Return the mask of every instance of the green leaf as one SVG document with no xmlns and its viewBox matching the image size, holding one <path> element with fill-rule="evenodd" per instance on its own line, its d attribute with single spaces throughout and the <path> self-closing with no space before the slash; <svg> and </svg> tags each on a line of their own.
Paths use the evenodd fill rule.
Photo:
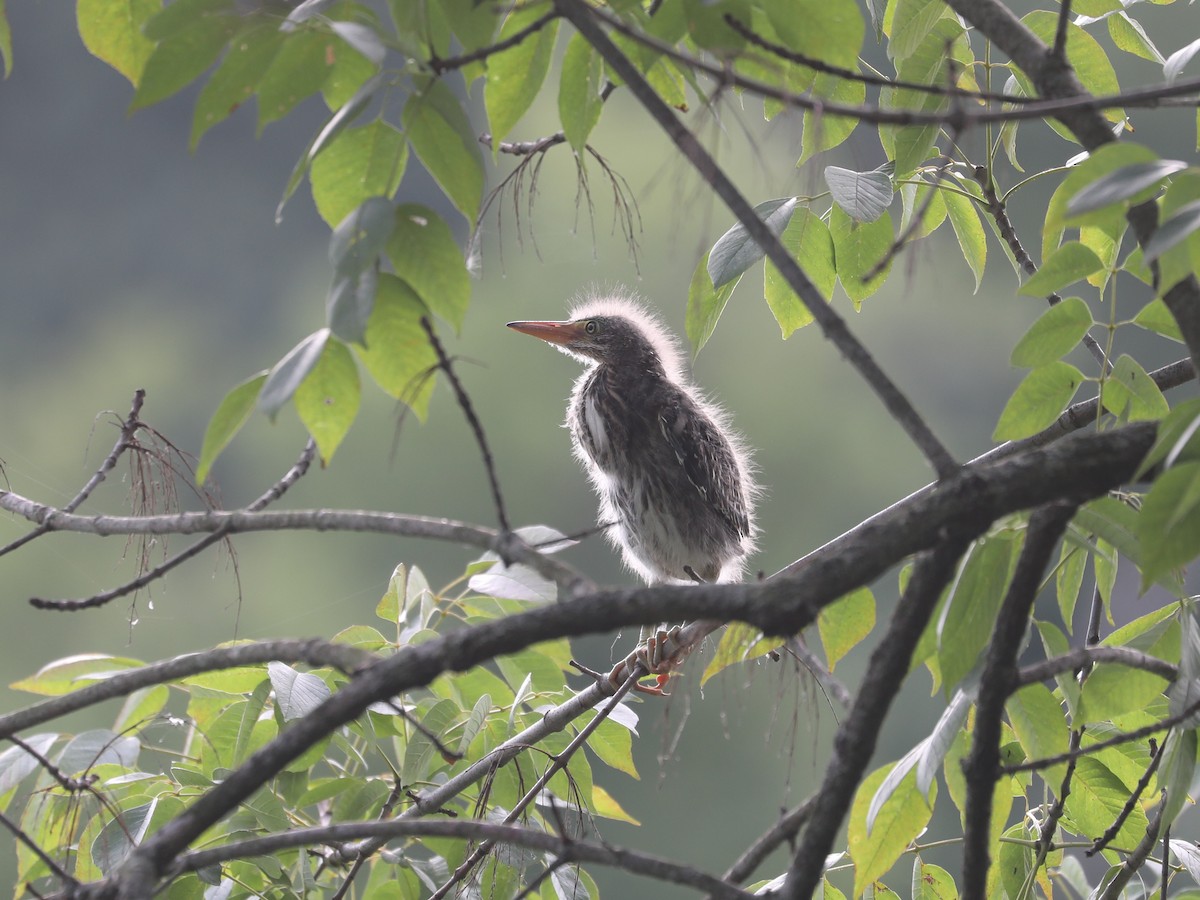
<svg viewBox="0 0 1200 900">
<path fill-rule="evenodd" d="M 890 214 L 885 212 L 881 218 L 869 223 L 856 222 L 836 205 L 830 213 L 830 230 L 834 245 L 838 276 L 840 283 L 857 310 L 861 308 L 861 304 L 882 286 L 891 267 L 891 262 L 869 282 L 864 282 L 864 276 L 871 271 L 890 249 L 893 239 L 893 229 Z"/>
<path fill-rule="evenodd" d="M 1166 788 L 1167 792 L 1163 816 L 1163 828 L 1169 827 L 1190 802 L 1188 793 L 1197 761 L 1197 730 L 1193 728 L 1185 730 L 1174 729 L 1167 735 L 1159 774 L 1159 785 Z"/>
<path fill-rule="evenodd" d="M 1070 541 L 1064 540 L 1061 550 L 1060 561 L 1055 573 L 1056 596 L 1057 602 L 1064 626 L 1071 631 L 1075 609 L 1081 589 L 1088 554 L 1081 547 L 1073 545 Z"/>
<path fill-rule="evenodd" d="M 782 43 L 798 53 L 844 67 L 856 67 L 865 32 L 865 24 L 857 4 L 851 0 L 766 0 L 762 6 L 772 27 Z M 749 18 L 743 17 L 742 22 L 748 22 Z"/>
<path fill-rule="evenodd" d="M 902 233 L 910 226 L 914 216 L 920 212 L 922 217 L 911 236 L 913 240 L 924 238 L 936 231 L 947 218 L 947 210 L 945 197 L 949 192 L 941 189 L 930 182 L 922 180 L 918 182 L 910 181 L 900 185 L 898 191 L 902 198 L 903 210 L 900 227 Z"/>
<path fill-rule="evenodd" d="M 1200 463 L 1188 462 L 1177 464 L 1160 475 L 1145 498 L 1138 521 L 1138 536 L 1143 557 L 1142 586 L 1143 591 L 1155 581 L 1192 561 L 1200 552 L 1200 506 L 1196 499 L 1197 486 L 1200 482 Z"/>
<path fill-rule="evenodd" d="M 912 864 L 912 900 L 951 900 L 958 897 L 960 891 L 954 882 L 954 876 L 940 866 L 925 862 L 921 857 L 915 857 Z"/>
<path fill-rule="evenodd" d="M 833 672 L 837 662 L 869 635 L 875 624 L 876 603 L 870 589 L 865 587 L 854 591 L 820 610 L 817 621 L 818 630 L 825 653 L 828 667 Z"/>
<path fill-rule="evenodd" d="M 45 665 L 34 674 L 13 682 L 8 686 L 12 689 L 47 696 L 58 696 L 69 693 L 112 674 L 143 666 L 143 662 L 136 659 L 100 654 L 81 654 L 53 661 Z"/>
<path fill-rule="evenodd" d="M 275 694 L 275 705 L 286 722 L 301 718 L 309 714 L 331 696 L 331 691 L 325 681 L 313 673 L 302 673 L 290 666 L 281 662 L 274 661 L 267 664 L 268 675 Z"/>
<path fill-rule="evenodd" d="M 1200 50 L 1200 37 L 1171 54 L 1163 65 L 1164 79 L 1168 85 L 1174 83 L 1183 69 Z"/>
<path fill-rule="evenodd" d="M 1036 367 L 1057 360 L 1076 347 L 1093 323 L 1092 315 L 1085 301 L 1079 298 L 1069 298 L 1048 308 L 1034 323 L 1014 347 L 1010 360 L 1012 365 L 1020 367 Z"/>
<path fill-rule="evenodd" d="M 806 207 L 798 207 L 780 237 L 781 242 L 792 256 L 800 263 L 804 271 L 827 302 L 831 300 L 837 279 L 832 238 L 828 228 L 820 217 Z M 782 331 L 784 339 L 813 320 L 812 314 L 788 284 L 774 264 L 767 260 L 765 264 L 764 297 Z"/>
<path fill-rule="evenodd" d="M 994 440 L 1017 440 L 1035 434 L 1054 422 L 1074 396 L 1084 379 L 1082 373 L 1072 365 L 1059 361 L 1033 369 L 1021 382 L 1003 410 L 993 435 Z"/>
<path fill-rule="evenodd" d="M 636 826 L 642 824 L 622 808 L 618 802 L 603 788 L 598 785 L 593 785 L 591 803 L 592 811 L 597 815 L 612 820 L 625 822 Z M 570 892 L 565 896 L 571 896 Z"/>
<path fill-rule="evenodd" d="M 461 330 L 470 301 L 471 285 L 464 258 L 449 227 L 441 217 L 427 207 L 416 204 L 401 204 L 395 210 L 395 226 L 387 245 L 387 253 L 397 276 L 405 281 L 420 297 L 430 311 L 448 323 L 457 331 Z"/>
<path fill-rule="evenodd" d="M 337 38 L 328 33 L 305 28 L 289 34 L 274 56 L 270 65 L 258 83 L 258 134 L 268 124 L 283 118 L 299 103 L 319 90 L 328 76 Z"/>
<path fill-rule="evenodd" d="M 1161 160 L 1129 164 L 1107 174 L 1080 189 L 1067 203 L 1067 217 L 1080 216 L 1127 200 L 1133 203 L 1148 199 L 1155 193 L 1163 180 L 1187 168 L 1187 163 L 1179 160 Z"/>
<path fill-rule="evenodd" d="M 1180 343 L 1184 342 L 1181 331 L 1174 317 L 1161 299 L 1155 299 L 1142 308 L 1132 321 L 1136 325 Z"/>
<path fill-rule="evenodd" d="M 966 261 L 975 277 L 975 289 L 978 293 L 986 263 L 987 249 L 986 238 L 977 205 L 970 198 L 951 190 L 938 191 L 943 200 L 955 234 Z"/>
<path fill-rule="evenodd" d="M 189 142 L 189 149 L 194 151 L 205 132 L 225 119 L 252 96 L 258 83 L 269 68 L 285 37 L 274 20 L 264 22 L 255 20 L 242 27 L 230 41 L 228 51 L 201 91 L 196 103 Z"/>
<path fill-rule="evenodd" d="M 693 357 L 698 354 L 711 336 L 730 296 L 740 280 L 740 276 L 718 288 L 713 288 L 713 283 L 708 271 L 708 255 L 706 254 L 693 273 L 689 288 L 685 324 L 686 333 L 693 350 Z"/>
<path fill-rule="evenodd" d="M 867 810 L 875 793 L 893 766 L 888 765 L 868 775 L 860 784 L 850 811 L 848 827 L 848 846 L 855 865 L 854 896 L 860 896 L 865 887 L 887 872 L 909 845 L 922 831 L 931 817 L 931 807 L 936 797 L 936 781 L 932 786 L 932 793 L 928 803 L 916 788 L 915 774 L 910 772 L 880 810 L 869 833 L 866 824 Z"/>
<path fill-rule="evenodd" d="M 858 124 L 857 120 L 851 117 L 823 115 L 819 109 L 805 109 L 802 120 L 801 153 L 796 166 L 801 165 L 817 154 L 841 145 L 848 138 Z M 813 96 L 850 106 L 863 105 L 866 95 L 866 84 L 860 81 L 847 79 L 837 75 L 822 73 L 817 76 L 811 91 Z"/>
<path fill-rule="evenodd" d="M 254 410 L 256 400 L 267 377 L 267 372 L 263 371 L 253 376 L 231 389 L 219 404 L 206 429 L 195 477 L 196 483 L 201 486 L 205 481 L 215 460 L 249 419 Z"/>
<path fill-rule="evenodd" d="M 765 655 L 780 645 L 779 638 L 765 639 L 759 629 L 744 623 L 733 622 L 729 625 L 721 636 L 717 646 L 701 677 L 702 687 L 714 676 L 728 667 Z"/>
<path fill-rule="evenodd" d="M 361 397 L 361 388 L 357 366 L 347 346 L 339 340 L 331 339 L 325 342 L 324 350 L 316 365 L 295 391 L 295 405 L 301 420 L 317 444 L 323 463 L 327 464 L 349 430 L 359 408 Z"/>
<path fill-rule="evenodd" d="M 714 288 L 718 289 L 740 277 L 751 265 L 763 257 L 765 252 L 751 236 L 744 225 L 739 221 L 729 228 L 710 249 L 707 259 L 707 269 Z M 787 227 L 796 205 L 796 198 L 792 197 L 766 201 L 755 206 L 753 211 L 776 237 L 780 236 Z"/>
<path fill-rule="evenodd" d="M 558 107 L 564 135 L 577 154 L 583 153 L 589 135 L 599 120 L 603 104 L 601 93 L 604 83 L 604 67 L 602 59 L 580 34 L 576 33 L 569 40 L 562 60 L 558 101 Z"/>
<path fill-rule="evenodd" d="M 1192 233 L 1175 242 L 1174 246 L 1162 249 L 1157 253 L 1158 273 L 1158 282 L 1155 286 L 1157 295 L 1162 296 L 1181 280 L 1191 277 L 1200 269 L 1200 235 Z M 1175 176 L 1161 199 L 1160 221 L 1169 222 L 1181 213 L 1188 215 L 1184 210 L 1194 202 L 1200 201 L 1200 173 L 1190 170 Z M 1187 228 L 1186 218 L 1179 223 L 1180 228 Z"/>
<path fill-rule="evenodd" d="M 284 207 L 297 188 L 316 157 L 362 112 L 383 83 L 382 76 L 377 75 L 367 78 L 332 116 L 312 141 L 294 166 L 276 211 L 276 223 L 281 222 Z M 362 184 L 353 182 L 349 187 L 349 192 L 356 195 Z M 396 154 L 403 160 L 407 160 L 407 145 Z M 360 157 L 352 160 L 355 165 L 365 165 L 370 161 L 364 161 Z M 386 179 L 375 179 L 383 181 L 384 187 L 379 193 L 383 194 L 391 183 Z M 329 222 L 341 221 L 339 217 Z M 350 212 L 348 207 L 342 216 Z M 387 196 L 395 193 L 393 188 Z M 337 160 L 330 164 L 336 166 Z M 362 202 L 361 198 L 354 206 Z M 357 170 L 354 175 L 361 174 Z"/>
<path fill-rule="evenodd" d="M 130 112 L 149 106 L 175 94 L 196 79 L 213 64 L 236 30 L 237 20 L 222 9 L 200 15 L 185 29 L 159 42 L 146 62 L 139 79 L 134 97 L 130 105 Z"/>
<path fill-rule="evenodd" d="M 1069 171 L 1050 199 L 1043 228 L 1042 257 L 1048 258 L 1060 244 L 1066 224 L 1068 200 L 1086 186 L 1099 178 L 1128 164 L 1158 161 L 1159 155 L 1145 146 L 1125 141 L 1115 141 L 1097 149 L 1084 161 Z M 1122 208 L 1111 207 L 1087 215 L 1084 224 L 1093 224 L 1103 228 L 1115 238 L 1125 226 Z"/>
<path fill-rule="evenodd" d="M 0 57 L 3 61 L 5 79 L 11 74 L 13 61 L 11 27 L 7 16 L 5 0 L 0 0 Z"/>
<path fill-rule="evenodd" d="M 1016 533 L 1003 531 L 988 536 L 975 544 L 955 580 L 948 599 L 936 624 L 938 661 L 943 680 L 943 690 L 949 693 L 979 662 L 989 639 L 1020 544 Z"/>
<path fill-rule="evenodd" d="M 487 79 L 484 94 L 485 107 L 491 131 L 493 155 L 498 153 L 500 143 L 530 107 L 539 92 L 548 72 L 558 27 L 558 19 L 551 19 L 536 32 L 527 36 L 516 45 L 493 55 L 487 60 Z M 498 37 L 501 42 L 545 15 L 546 11 L 539 3 L 513 9 L 505 19 Z"/>
<path fill-rule="evenodd" d="M 1102 263 L 1093 251 L 1079 242 L 1068 242 L 1059 248 L 1043 263 L 1042 267 L 1022 284 L 1019 293 L 1029 296 L 1045 296 L 1058 291 L 1102 268 Z"/>
<path fill-rule="evenodd" d="M 1123 9 L 1114 15 L 1108 16 L 1106 21 L 1110 36 L 1117 47 L 1138 57 L 1164 65 L 1166 61 L 1138 21 L 1130 17 Z"/>
<path fill-rule="evenodd" d="M 311 171 L 312 194 L 319 213 L 332 228 L 369 197 L 393 198 L 398 188 L 406 167 L 408 152 L 407 143 L 403 134 L 381 119 L 361 127 L 344 131 L 313 160 Z"/>
<path fill-rule="evenodd" d="M 1103 386 L 1102 399 L 1106 409 L 1127 421 L 1156 420 L 1166 415 L 1169 410 L 1169 405 L 1161 391 L 1141 366 L 1129 354 L 1122 354 Z"/>
<path fill-rule="evenodd" d="M 1200 460 L 1200 441 L 1194 439 L 1200 427 L 1200 399 L 1194 398 L 1179 403 L 1159 425 L 1155 443 L 1139 467 L 1136 477 L 1140 480 L 1148 471 L 1162 463 L 1167 469 L 1182 461 L 1193 462 Z"/>
<path fill-rule="evenodd" d="M 457 98 L 441 80 L 432 80 L 412 94 L 402 113 L 402 124 L 419 159 L 445 193 L 470 223 L 474 222 L 478 214 L 482 196 L 484 180 L 482 158 L 477 139 Z"/>
<path fill-rule="evenodd" d="M 406 404 L 423 420 L 427 414 L 437 363 L 437 358 L 420 323 L 427 310 L 417 295 L 408 284 L 391 274 L 381 274 L 379 280 L 374 307 L 367 325 L 365 349 L 361 348 L 356 351 L 372 377 L 386 393 Z"/>
<path fill-rule="evenodd" d="M 379 272 L 377 267 L 370 267 L 359 273 L 347 274 L 336 274 L 326 301 L 327 325 L 336 337 L 348 343 L 362 345 L 365 340 L 365 329 L 373 307 L 378 282 Z"/>
<path fill-rule="evenodd" d="M 370 197 L 358 206 L 340 222 L 331 235 L 329 250 L 329 260 L 339 275 L 355 275 L 375 266 L 395 228 L 395 219 L 391 203 L 384 197 Z"/>
<path fill-rule="evenodd" d="M 898 80 L 944 88 L 950 81 L 953 74 L 971 66 L 973 60 L 968 51 L 963 28 L 955 17 L 943 17 L 936 21 L 912 54 L 898 64 Z M 934 146 L 941 129 L 936 123 L 880 126 L 879 132 L 880 140 L 886 154 L 895 161 L 896 172 L 903 177 L 913 172 L 933 154 Z M 932 92 L 905 88 L 889 88 L 880 91 L 880 105 L 891 109 L 906 109 L 921 112 L 941 112 L 948 108 L 951 101 L 944 90 Z"/>
<path fill-rule="evenodd" d="M 1028 759 L 1036 759 L 1059 755 L 1068 749 L 1069 729 L 1060 701 L 1055 699 L 1048 688 L 1039 683 L 1028 685 L 1010 696 L 1006 704 L 1008 719 Z M 1043 770 L 1046 783 L 1053 785 L 1061 784 L 1066 764 Z"/>
<path fill-rule="evenodd" d="M 872 223 L 884 215 L 894 196 L 894 190 L 891 177 L 895 165 L 886 164 L 880 168 L 865 172 L 857 172 L 835 166 L 827 166 L 824 170 L 824 177 L 837 206 L 859 223 Z"/>
<path fill-rule="evenodd" d="M 913 53 L 934 27 L 939 19 L 950 14 L 946 6 L 939 0 L 898 0 L 889 6 L 890 18 L 885 24 L 885 31 L 890 38 L 887 49 L 888 55 L 897 65 Z"/>
<path fill-rule="evenodd" d="M 1068 61 L 1085 88 L 1095 96 L 1106 96 L 1120 93 L 1120 88 L 1115 72 L 1106 52 L 1090 34 L 1074 23 L 1068 23 L 1066 47 Z M 1020 20 L 1044 41 L 1053 45 L 1059 22 L 1058 13 L 1040 9 L 1027 15 Z M 1118 108 L 1104 111 L 1103 115 L 1114 123 L 1125 118 L 1125 110 Z M 1075 139 L 1056 121 L 1050 119 L 1048 123 L 1069 140 Z"/>
<path fill-rule="evenodd" d="M 278 411 L 292 396 L 302 382 L 317 364 L 331 333 L 328 328 L 322 328 L 305 338 L 277 363 L 268 374 L 258 395 L 258 407 L 273 420 Z"/>
<path fill-rule="evenodd" d="M 144 68 L 155 47 L 154 42 L 144 36 L 142 28 L 162 7 L 161 0 L 77 0 L 76 11 L 78 29 L 83 42 L 89 52 L 114 68 L 137 88 Z M 10 54 L 5 52 L 6 66 Z"/>
<path fill-rule="evenodd" d="M 1101 835 L 1115 821 L 1125 805 L 1129 795 L 1128 789 L 1108 768 L 1091 756 L 1082 756 L 1077 761 L 1070 793 L 1065 802 L 1066 815 L 1074 826 L 1070 830 L 1087 835 Z M 1135 804 L 1113 842 L 1114 846 L 1134 847 L 1145 834 L 1148 824 L 1146 814 L 1140 805 Z"/>
<path fill-rule="evenodd" d="M 464 714 L 452 700 L 444 699 L 434 704 L 421 719 L 422 730 L 410 727 L 401 773 L 404 784 L 424 781 L 430 773 L 441 766 L 430 767 L 438 747 L 429 735 L 436 738 L 444 746 L 448 743 L 446 731 Z"/>
<path fill-rule="evenodd" d="M 381 67 L 373 63 L 361 54 L 339 41 L 335 41 L 330 50 L 331 65 L 327 67 L 327 76 L 320 87 L 320 93 L 328 109 L 332 111 L 340 110 L 350 102 L 366 83 L 377 77 L 382 77 L 385 84 L 393 84 L 387 73 L 381 72 Z"/>
<path fill-rule="evenodd" d="M 1082 225 L 1079 230 L 1079 241 L 1094 252 L 1101 261 L 1101 269 L 1087 277 L 1087 283 L 1103 291 L 1112 271 L 1118 268 L 1116 264 L 1122 236 L 1114 236 L 1104 229 L 1089 225 Z"/>
<path fill-rule="evenodd" d="M 1008 838 L 999 842 L 996 849 L 996 858 L 988 874 L 988 884 L 992 893 L 1001 893 L 1009 898 L 1021 897 L 1023 888 L 1033 866 L 1034 852 L 1029 842 L 1036 839 L 1037 835 L 1029 826 L 1022 822 L 1012 826 L 1003 832 L 1002 838 Z M 992 880 L 997 874 L 999 878 L 999 885 L 994 884 Z M 1000 886 L 1004 887 L 1002 892 L 996 889 Z M 1024 896 L 1032 896 L 1032 892 L 1027 892 Z"/>
</svg>

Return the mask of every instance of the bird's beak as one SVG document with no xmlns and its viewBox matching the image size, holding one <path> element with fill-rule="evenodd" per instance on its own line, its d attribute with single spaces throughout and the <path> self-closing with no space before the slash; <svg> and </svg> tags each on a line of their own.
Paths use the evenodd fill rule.
<svg viewBox="0 0 1200 900">
<path fill-rule="evenodd" d="M 560 321 L 516 321 L 507 323 L 508 327 L 525 334 L 530 335 L 553 344 L 569 347 L 577 342 L 583 335 L 583 324 L 578 322 Z"/>
</svg>

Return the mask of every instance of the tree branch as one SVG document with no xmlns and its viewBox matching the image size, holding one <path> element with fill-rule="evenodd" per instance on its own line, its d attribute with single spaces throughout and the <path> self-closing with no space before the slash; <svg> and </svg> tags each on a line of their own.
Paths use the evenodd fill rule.
<svg viewBox="0 0 1200 900">
<path fill-rule="evenodd" d="M 1178 677 L 1178 668 L 1169 662 L 1128 647 L 1089 646 L 1077 648 L 1065 654 L 1025 666 L 1018 671 L 1016 683 L 1017 688 L 1030 684 L 1041 682 L 1065 672 L 1073 672 L 1097 663 L 1111 663 L 1150 672 L 1172 682 Z"/>
<path fill-rule="evenodd" d="M 1075 503 L 1061 502 L 1038 508 L 1030 518 L 1023 547 L 997 617 L 981 675 L 971 753 L 963 764 L 967 790 L 966 808 L 964 814 L 964 844 L 962 890 L 963 900 L 984 900 L 989 857 L 990 820 L 994 786 L 1000 770 L 1000 743 L 1004 705 L 1017 683 L 1017 661 L 1031 611 L 1052 553 L 1075 511 Z"/>
<path fill-rule="evenodd" d="M 0 509 L 17 514 L 52 531 L 68 531 L 102 536 L 140 534 L 194 534 L 224 530 L 225 534 L 265 531 L 304 530 L 376 533 L 439 540 L 496 552 L 500 555 L 528 565 L 570 592 L 590 585 L 590 580 L 569 566 L 528 547 L 519 538 L 491 529 L 449 519 L 371 511 L 320 509 L 252 512 L 214 510 L 150 516 L 81 516 L 39 503 L 9 491 L 0 491 Z"/>
<path fill-rule="evenodd" d="M 917 559 L 910 581 L 894 612 L 888 631 L 872 653 L 868 668 L 851 711 L 835 737 L 831 758 L 780 896 L 786 900 L 799 900 L 811 897 L 821 879 L 825 861 L 873 752 L 881 725 L 910 667 L 912 653 L 945 587 L 954 574 L 956 563 L 976 533 L 957 531 L 954 537 Z"/>
<path fill-rule="evenodd" d="M 144 687 L 167 683 L 206 672 L 273 661 L 306 663 L 315 666 L 331 666 L 349 675 L 378 658 L 354 646 L 314 639 L 265 641 L 192 653 L 125 671 L 108 674 L 101 680 L 63 695 L 51 698 L 22 709 L 0 716 L 0 740 L 104 701 L 125 696 Z"/>
<path fill-rule="evenodd" d="M 719 898 L 748 900 L 752 895 L 696 869 L 633 850 L 583 841 L 576 841 L 522 827 L 459 819 L 455 820 L 400 820 L 347 823 L 311 828 L 293 829 L 285 832 L 185 854 L 171 867 L 170 876 L 200 869 L 238 858 L 269 855 L 296 847 L 366 838 L 392 839 L 406 836 L 441 837 L 489 840 L 556 854 L 566 862 L 591 862 L 616 867 L 635 874 L 703 890 Z"/>
</svg>

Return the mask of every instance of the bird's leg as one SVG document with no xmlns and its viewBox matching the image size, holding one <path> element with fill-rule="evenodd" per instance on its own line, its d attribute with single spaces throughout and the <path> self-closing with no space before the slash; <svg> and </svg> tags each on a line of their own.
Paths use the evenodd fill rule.
<svg viewBox="0 0 1200 900">
<path fill-rule="evenodd" d="M 607 680 L 614 689 L 624 683 L 635 666 L 642 666 L 648 674 L 656 676 L 657 683 L 654 687 L 636 684 L 634 689 L 640 692 L 660 696 L 668 696 L 662 688 L 668 683 L 672 669 L 676 667 L 682 659 L 678 638 L 681 628 L 678 624 L 668 630 L 658 629 L 655 634 L 642 641 L 627 657 L 616 664 L 610 673 Z"/>
</svg>

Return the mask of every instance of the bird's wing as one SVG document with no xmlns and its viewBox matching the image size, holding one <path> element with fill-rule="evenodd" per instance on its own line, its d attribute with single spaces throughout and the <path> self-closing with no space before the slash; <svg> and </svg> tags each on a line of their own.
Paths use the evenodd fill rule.
<svg viewBox="0 0 1200 900">
<path fill-rule="evenodd" d="M 735 453 L 728 440 L 706 414 L 686 397 L 679 397 L 671 402 L 658 419 L 662 434 L 690 481 L 730 529 L 740 537 L 748 537 L 750 530 L 748 512 L 742 484 L 742 475 Z"/>
</svg>

